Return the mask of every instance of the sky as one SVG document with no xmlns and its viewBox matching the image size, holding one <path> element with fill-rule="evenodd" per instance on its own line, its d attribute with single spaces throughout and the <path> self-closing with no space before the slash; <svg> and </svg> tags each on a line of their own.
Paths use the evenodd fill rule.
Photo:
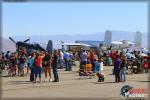
<svg viewBox="0 0 150 100">
<path fill-rule="evenodd" d="M 147 32 L 147 8 L 148 4 L 147 3 L 135 2 L 137 3 L 129 2 L 128 3 L 122 2 L 119 3 L 115 2 L 89 2 L 49 2 L 37 3 L 33 2 L 35 3 L 3 3 L 2 7 L 3 7 L 2 17 L 3 29 L 3 37 L 23 35 L 25 36 L 38 35 L 44 35 L 65 34 L 91 34 L 100 32 L 104 32 L 107 30 L 114 30 L 123 31 L 134 32 L 138 31 L 143 32 Z"/>
</svg>

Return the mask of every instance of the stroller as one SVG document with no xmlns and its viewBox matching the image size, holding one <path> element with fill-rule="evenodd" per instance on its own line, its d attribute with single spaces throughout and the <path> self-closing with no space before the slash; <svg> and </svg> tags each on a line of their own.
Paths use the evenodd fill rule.
<svg viewBox="0 0 150 100">
<path fill-rule="evenodd" d="M 95 73 L 92 72 L 92 64 L 86 64 L 86 66 L 84 65 L 82 65 L 82 69 L 80 69 L 79 74 L 79 76 L 82 76 L 80 77 L 85 76 L 89 78 L 89 79 L 95 77 Z"/>
</svg>

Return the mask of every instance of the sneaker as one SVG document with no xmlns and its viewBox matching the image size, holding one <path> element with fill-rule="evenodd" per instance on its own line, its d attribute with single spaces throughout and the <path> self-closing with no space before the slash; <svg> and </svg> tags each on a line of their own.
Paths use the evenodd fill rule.
<svg viewBox="0 0 150 100">
<path fill-rule="evenodd" d="M 50 77 L 49 82 L 52 82 L 52 78 L 51 79 Z"/>
<path fill-rule="evenodd" d="M 59 80 L 53 80 L 55 81 L 51 81 L 54 82 L 59 82 Z"/>
</svg>

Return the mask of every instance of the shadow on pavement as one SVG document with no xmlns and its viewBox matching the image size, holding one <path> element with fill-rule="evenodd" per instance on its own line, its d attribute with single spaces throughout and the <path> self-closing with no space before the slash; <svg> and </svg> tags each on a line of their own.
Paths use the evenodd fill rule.
<svg viewBox="0 0 150 100">
<path fill-rule="evenodd" d="M 115 82 L 93 82 L 91 83 L 98 84 L 106 84 L 117 83 Z"/>
<path fill-rule="evenodd" d="M 140 82 L 150 82 L 150 81 L 137 81 Z"/>
<path fill-rule="evenodd" d="M 114 74 L 107 74 L 109 75 L 113 75 L 114 77 Z"/>
<path fill-rule="evenodd" d="M 1 77 L 11 77 L 7 75 L 5 76 L 0 76 Z"/>
<path fill-rule="evenodd" d="M 30 83 L 34 84 L 32 82 L 28 81 L 12 81 L 8 83 L 13 84 L 32 84 Z"/>
</svg>

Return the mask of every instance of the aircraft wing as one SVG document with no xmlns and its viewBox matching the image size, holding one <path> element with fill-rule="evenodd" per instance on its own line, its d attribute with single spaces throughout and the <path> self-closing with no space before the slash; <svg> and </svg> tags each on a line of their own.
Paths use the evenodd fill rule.
<svg viewBox="0 0 150 100">
<path fill-rule="evenodd" d="M 122 42 L 118 41 L 114 41 L 110 43 L 112 44 L 119 45 L 124 44 Z"/>
<path fill-rule="evenodd" d="M 64 43 L 64 45 L 73 46 L 89 46 L 87 47 L 91 46 L 91 45 L 79 43 Z"/>
</svg>

